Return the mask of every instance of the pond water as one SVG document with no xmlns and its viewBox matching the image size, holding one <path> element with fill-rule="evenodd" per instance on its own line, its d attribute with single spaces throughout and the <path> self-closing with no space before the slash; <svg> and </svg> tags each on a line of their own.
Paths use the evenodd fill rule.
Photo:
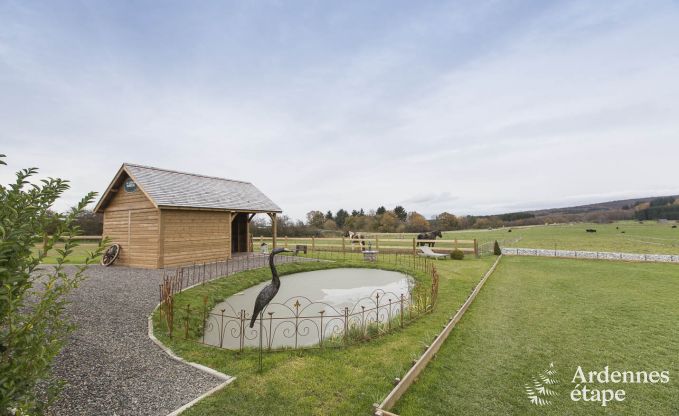
<svg viewBox="0 0 679 416">
<path fill-rule="evenodd" d="M 386 321 L 399 311 L 401 295 L 407 300 L 413 286 L 413 279 L 402 273 L 377 269 L 347 268 L 332 269 L 298 273 L 281 277 L 281 288 L 265 311 L 262 323 L 262 342 L 264 348 L 299 347 L 315 345 L 332 336 L 341 336 L 346 322 L 352 325 L 359 325 L 365 322 Z M 231 349 L 243 347 L 258 347 L 260 340 L 259 332 L 260 322 L 256 321 L 252 330 L 249 326 L 255 300 L 260 290 L 271 281 L 267 281 L 232 296 L 215 306 L 207 318 L 204 343 Z M 245 311 L 246 323 L 241 325 L 241 311 Z"/>
</svg>

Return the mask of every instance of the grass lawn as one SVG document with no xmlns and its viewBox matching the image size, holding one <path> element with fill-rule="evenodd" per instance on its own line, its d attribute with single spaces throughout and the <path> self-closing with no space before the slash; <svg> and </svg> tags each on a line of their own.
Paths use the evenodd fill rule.
<svg viewBox="0 0 679 416">
<path fill-rule="evenodd" d="M 579 415 L 602 414 L 629 415 L 679 415 L 679 301 L 679 266 L 675 265 L 514 257 L 504 258 L 471 307 L 421 377 L 401 399 L 394 411 L 400 415 Z M 625 390 L 627 400 L 602 407 L 600 403 L 571 401 L 570 393 L 576 385 L 571 383 L 578 365 L 585 371 L 601 371 L 608 365 L 610 370 L 659 371 L 669 370 L 670 382 L 666 384 L 591 384 L 590 388 Z M 523 387 L 535 375 L 546 368 L 554 362 L 560 383 L 552 388 L 559 393 L 550 406 L 537 406 L 529 403 Z"/>
<path fill-rule="evenodd" d="M 97 244 L 87 243 L 80 243 L 69 257 L 67 263 L 70 264 L 82 264 L 87 256 L 88 252 L 96 250 L 98 246 Z M 56 264 L 56 260 L 58 255 L 55 250 L 56 249 L 63 249 L 63 244 L 59 244 L 47 254 L 49 255 L 45 257 L 42 262 L 46 264 Z M 38 250 L 38 246 L 34 250 L 34 254 L 37 254 Z M 99 261 L 100 257 L 96 259 Z"/>
<path fill-rule="evenodd" d="M 338 349 L 275 352 L 264 355 L 264 370 L 262 374 L 257 373 L 258 355 L 256 351 L 236 352 L 209 347 L 175 338 L 170 340 L 165 336 L 162 325 L 156 321 L 156 336 L 180 356 L 237 377 L 234 383 L 186 411 L 184 415 L 351 415 L 370 414 L 373 403 L 381 401 L 392 388 L 394 378 L 403 376 L 413 360 L 423 352 L 425 344 L 430 343 L 434 335 L 463 302 L 469 293 L 496 258 L 485 257 L 480 259 L 470 258 L 461 261 L 445 260 L 436 262 L 440 275 L 440 287 L 437 307 L 432 314 L 424 316 L 402 329 L 365 343 Z M 181 308 L 182 302 L 201 302 L 203 292 L 220 293 L 212 301 L 218 300 L 261 281 L 270 279 L 269 269 L 260 269 L 231 276 L 180 294 L 175 301 L 176 308 Z M 325 266 L 317 263 L 298 265 L 283 265 L 278 270 L 287 273 Z"/>
<path fill-rule="evenodd" d="M 679 228 L 671 228 L 674 222 L 663 224 L 652 221 L 647 221 L 642 224 L 634 221 L 623 221 L 610 224 L 576 223 L 572 225 L 565 224 L 519 228 L 513 228 L 511 234 L 507 229 L 485 230 L 471 230 L 448 232 L 443 233 L 445 239 L 463 239 L 474 238 L 478 239 L 480 244 L 489 241 L 521 238 L 519 242 L 505 244 L 510 247 L 597 251 L 605 251 L 639 253 L 679 254 Z M 586 233 L 587 228 L 597 229 L 597 233 Z"/>
</svg>

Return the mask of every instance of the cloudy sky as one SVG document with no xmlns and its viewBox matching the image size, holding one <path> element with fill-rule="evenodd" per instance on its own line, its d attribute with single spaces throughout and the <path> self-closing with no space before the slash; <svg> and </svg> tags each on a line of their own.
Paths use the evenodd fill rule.
<svg viewBox="0 0 679 416">
<path fill-rule="evenodd" d="M 0 153 L 6 153 L 9 167 L 0 168 L 0 183 L 7 183 L 19 167 L 38 166 L 42 175 L 69 178 L 73 186 L 58 208 L 67 208 L 89 190 L 103 191 L 122 162 L 129 162 L 251 181 L 280 205 L 289 216 L 301 219 L 308 210 L 366 209 L 399 204 L 428 216 L 445 210 L 458 214 L 487 214 L 635 197 L 679 193 L 679 4 L 675 1 L 555 2 L 533 1 L 405 2 L 385 1 L 328 2 L 318 1 L 242 2 L 0 1 Z"/>
</svg>

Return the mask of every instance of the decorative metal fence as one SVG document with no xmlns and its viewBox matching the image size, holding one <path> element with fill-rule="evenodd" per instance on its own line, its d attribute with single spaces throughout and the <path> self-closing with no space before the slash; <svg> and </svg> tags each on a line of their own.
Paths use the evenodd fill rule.
<svg viewBox="0 0 679 416">
<path fill-rule="evenodd" d="M 249 348 L 267 351 L 291 349 L 339 347 L 366 340 L 404 326 L 409 322 L 433 310 L 435 306 L 438 292 L 439 276 L 433 261 L 418 257 L 411 258 L 401 255 L 381 258 L 382 263 L 402 265 L 402 271 L 426 273 L 431 284 L 419 284 L 409 287 L 405 294 L 377 289 L 370 296 L 363 298 L 349 306 L 337 307 L 302 296 L 295 296 L 279 303 L 271 302 L 250 328 L 251 314 L 244 309 L 236 310 L 227 303 L 223 303 L 224 307 L 216 311 L 212 310 L 208 297 L 204 296 L 202 305 L 175 307 L 174 295 L 189 285 L 203 283 L 202 276 L 212 276 L 198 271 L 194 280 L 192 272 L 179 270 L 167 277 L 161 288 L 161 301 L 160 316 L 168 335 L 222 348 L 242 351 Z M 250 265 L 258 264 L 267 265 L 265 256 L 260 256 L 260 263 L 250 260 Z M 280 263 L 294 261 L 294 257 L 280 256 Z"/>
</svg>

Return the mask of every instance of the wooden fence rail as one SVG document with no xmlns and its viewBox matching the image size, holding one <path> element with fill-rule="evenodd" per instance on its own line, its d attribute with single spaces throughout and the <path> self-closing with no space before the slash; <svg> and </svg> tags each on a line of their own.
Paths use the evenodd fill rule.
<svg viewBox="0 0 679 416">
<path fill-rule="evenodd" d="M 297 245 L 305 245 L 312 250 L 336 249 L 340 248 L 347 251 L 365 250 L 367 249 L 417 254 L 419 245 L 433 245 L 432 250 L 438 253 L 449 253 L 456 249 L 468 254 L 473 254 L 478 257 L 479 253 L 478 241 L 474 239 L 461 240 L 455 239 L 419 240 L 413 237 L 409 239 L 381 238 L 377 236 L 368 237 L 361 239 L 352 239 L 344 237 L 284 237 L 277 237 L 276 244 L 288 248 L 293 248 Z M 252 238 L 252 245 L 255 252 L 261 244 L 273 245 L 272 237 L 257 236 Z"/>
<path fill-rule="evenodd" d="M 503 255 L 499 256 L 491 267 L 484 275 L 480 281 L 474 288 L 464 303 L 456 313 L 450 319 L 441 333 L 436 335 L 431 345 L 428 345 L 423 354 L 414 362 L 412 367 L 407 371 L 403 378 L 399 379 L 396 385 L 381 403 L 374 405 L 374 416 L 398 416 L 390 411 L 396 403 L 414 382 L 427 365 L 435 356 L 447 338 L 474 300 L 489 277 L 495 270 Z"/>
</svg>

